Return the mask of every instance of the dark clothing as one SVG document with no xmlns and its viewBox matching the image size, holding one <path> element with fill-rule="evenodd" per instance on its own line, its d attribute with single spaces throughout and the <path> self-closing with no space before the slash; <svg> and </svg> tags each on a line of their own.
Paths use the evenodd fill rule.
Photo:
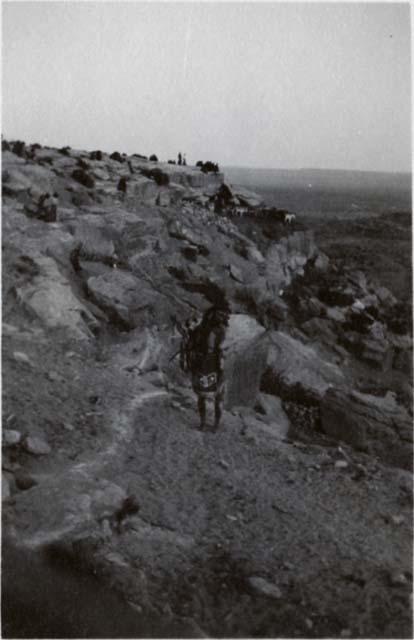
<svg viewBox="0 0 414 640">
<path fill-rule="evenodd" d="M 217 393 L 223 385 L 222 354 L 222 345 L 225 335 L 224 330 L 220 327 L 216 327 L 211 329 L 203 322 L 200 326 L 196 328 L 193 335 L 190 339 L 188 364 L 192 375 L 192 383 L 194 391 L 199 394 L 204 394 Z"/>
<path fill-rule="evenodd" d="M 117 189 L 123 193 L 125 194 L 127 190 L 127 181 L 125 177 L 121 177 L 118 183 Z"/>
<path fill-rule="evenodd" d="M 202 429 L 206 424 L 206 404 L 208 398 L 214 397 L 215 429 L 217 429 L 222 415 L 222 408 L 225 392 L 225 385 L 223 361 L 223 345 L 225 338 L 225 330 L 228 320 L 228 311 L 217 308 L 212 308 L 205 313 L 202 322 L 193 329 L 188 323 L 182 334 L 183 338 L 180 356 L 180 361 L 182 369 L 191 373 L 193 389 L 198 398 L 198 408 Z"/>
<path fill-rule="evenodd" d="M 220 327 L 211 328 L 203 321 L 200 326 L 195 329 L 189 339 L 189 367 L 192 372 L 199 372 L 206 375 L 209 371 L 218 371 L 221 369 L 222 347 L 222 343 L 224 342 L 225 334 L 224 330 Z"/>
</svg>

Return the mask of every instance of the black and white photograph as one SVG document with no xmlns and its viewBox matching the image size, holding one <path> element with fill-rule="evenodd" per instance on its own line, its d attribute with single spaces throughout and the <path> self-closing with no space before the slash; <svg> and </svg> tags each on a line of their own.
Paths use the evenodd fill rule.
<svg viewBox="0 0 414 640">
<path fill-rule="evenodd" d="M 205 638 L 402 639 L 413 637 L 413 539 L 412 6 L 410 2 L 182 1 L 3 0 L 1 8 L 2 224 L 2 379 L 1 637 L 9 639 Z"/>
</svg>

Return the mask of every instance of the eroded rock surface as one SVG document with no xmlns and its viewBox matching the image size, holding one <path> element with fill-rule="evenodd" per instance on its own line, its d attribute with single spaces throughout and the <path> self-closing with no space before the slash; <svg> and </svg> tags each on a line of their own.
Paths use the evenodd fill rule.
<svg viewBox="0 0 414 640">
<path fill-rule="evenodd" d="M 413 427 L 412 420 L 406 411 L 396 403 L 395 395 L 390 393 L 383 397 L 378 397 L 353 391 L 347 391 L 335 388 L 328 390 L 321 403 L 321 410 L 322 426 L 325 432 L 339 440 L 349 443 L 358 449 L 366 451 L 377 456 L 388 463 L 395 464 L 403 468 L 412 469 L 412 455 Z"/>
<path fill-rule="evenodd" d="M 412 445 L 410 340 L 404 307 L 388 290 L 373 285 L 363 272 L 344 271 L 316 247 L 311 228 L 285 228 L 279 220 L 261 236 L 254 216 L 261 197 L 234 186 L 231 191 L 242 205 L 252 204 L 247 228 L 226 209 L 215 213 L 215 196 L 225 180 L 222 174 L 204 174 L 196 168 L 149 162 L 143 157 L 37 147 L 27 160 L 7 150 L 3 154 L 3 368 L 3 405 L 6 427 L 3 433 L 3 539 L 7 545 L 3 575 L 3 600 L 7 597 L 11 636 L 28 634 L 20 612 L 31 602 L 29 631 L 55 635 L 74 610 L 73 637 L 208 637 L 301 636 L 410 637 L 412 476 L 407 453 Z M 190 379 L 179 369 L 177 324 L 208 309 L 219 292 L 226 294 L 232 309 L 225 345 L 227 393 L 222 425 L 217 432 L 198 430 L 197 406 Z M 31 218 L 26 207 L 33 202 L 32 189 L 50 186 L 60 195 L 56 223 Z M 71 178 L 79 163 L 95 183 L 90 188 Z M 77 271 L 70 258 L 74 245 L 87 237 Z M 391 358 L 378 348 L 374 360 L 372 344 L 390 347 Z M 147 176 L 150 168 L 159 168 L 158 181 Z M 117 189 L 121 178 L 126 179 L 126 193 Z M 381 380 L 384 393 L 374 395 Z M 116 253 L 118 264 L 107 263 Z"/>
</svg>

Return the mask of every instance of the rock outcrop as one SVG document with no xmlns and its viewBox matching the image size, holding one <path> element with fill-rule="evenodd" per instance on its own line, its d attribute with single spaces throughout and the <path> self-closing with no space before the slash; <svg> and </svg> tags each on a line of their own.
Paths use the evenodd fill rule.
<svg viewBox="0 0 414 640">
<path fill-rule="evenodd" d="M 3 356 L 7 374 L 3 378 L 4 432 L 2 446 L 3 535 L 7 535 L 6 567 L 7 627 L 10 637 L 57 635 L 74 611 L 80 614 L 71 632 L 138 638 L 135 627 L 117 625 L 117 616 L 127 623 L 126 608 L 107 598 L 109 619 L 94 605 L 99 582 L 120 593 L 127 608 L 159 622 L 167 617 L 167 627 L 137 625 L 151 637 L 262 636 L 337 635 L 409 637 L 409 620 L 412 478 L 410 471 L 411 339 L 407 330 L 407 308 L 359 272 L 350 272 L 317 250 L 312 233 L 301 221 L 283 226 L 281 212 L 268 208 L 260 219 L 261 197 L 234 186 L 226 196 L 222 174 L 205 174 L 197 169 L 147 161 L 144 157 L 15 144 L 3 153 Z M 191 377 L 179 367 L 180 325 L 191 316 L 199 316 L 224 294 L 232 308 L 224 346 L 226 393 L 222 422 L 218 431 L 198 429 L 197 399 L 191 388 Z M 35 194 L 51 186 L 59 196 L 56 222 L 36 219 Z M 74 266 L 73 251 L 80 245 L 79 268 Z M 93 572 L 95 584 L 77 589 Z M 22 617 L 29 601 L 35 612 Z M 385 396 L 388 387 L 405 393 Z M 74 604 L 73 593 L 81 595 L 81 607 Z"/>
<path fill-rule="evenodd" d="M 322 428 L 329 436 L 350 444 L 358 449 L 377 456 L 387 463 L 412 470 L 412 457 L 413 427 L 411 418 L 403 408 L 398 405 L 393 394 L 389 392 L 384 398 L 345 389 L 332 388 L 328 390 L 321 402 L 321 410 Z"/>
<path fill-rule="evenodd" d="M 330 387 L 343 383 L 345 378 L 344 374 L 338 366 L 325 360 L 318 352 L 317 347 L 304 344 L 299 340 L 281 331 L 270 332 L 267 338 L 268 347 L 266 385 L 266 391 L 273 393 L 281 385 L 288 387 L 300 387 L 316 399 L 321 399 Z"/>
<path fill-rule="evenodd" d="M 266 276 L 272 287 L 276 290 L 282 289 L 290 284 L 296 275 L 303 276 L 305 267 L 309 259 L 315 256 L 317 252 L 313 234 L 311 231 L 306 232 L 302 231 L 298 231 L 287 237 L 282 238 L 279 242 L 270 247 L 266 256 Z"/>
<path fill-rule="evenodd" d="M 64 328 L 71 332 L 73 336 L 83 339 L 93 337 L 93 332 L 97 325 L 97 321 L 89 309 L 79 299 L 73 292 L 67 278 L 60 272 L 56 263 L 53 259 L 46 256 L 37 255 L 31 258 L 33 265 L 37 272 L 31 281 L 16 288 L 16 300 L 38 318 L 49 328 Z"/>
</svg>

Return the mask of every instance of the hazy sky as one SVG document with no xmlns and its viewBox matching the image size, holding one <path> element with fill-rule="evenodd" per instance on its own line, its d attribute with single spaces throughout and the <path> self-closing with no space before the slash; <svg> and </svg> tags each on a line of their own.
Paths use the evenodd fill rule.
<svg viewBox="0 0 414 640">
<path fill-rule="evenodd" d="M 189 163 L 210 159 L 224 165 L 287 168 L 312 167 L 396 171 L 411 170 L 410 4 L 233 2 L 166 2 L 2 2 L 2 130 L 5 137 L 58 146 L 159 155 L 159 159 L 175 158 L 178 151 L 186 152 Z"/>
</svg>

